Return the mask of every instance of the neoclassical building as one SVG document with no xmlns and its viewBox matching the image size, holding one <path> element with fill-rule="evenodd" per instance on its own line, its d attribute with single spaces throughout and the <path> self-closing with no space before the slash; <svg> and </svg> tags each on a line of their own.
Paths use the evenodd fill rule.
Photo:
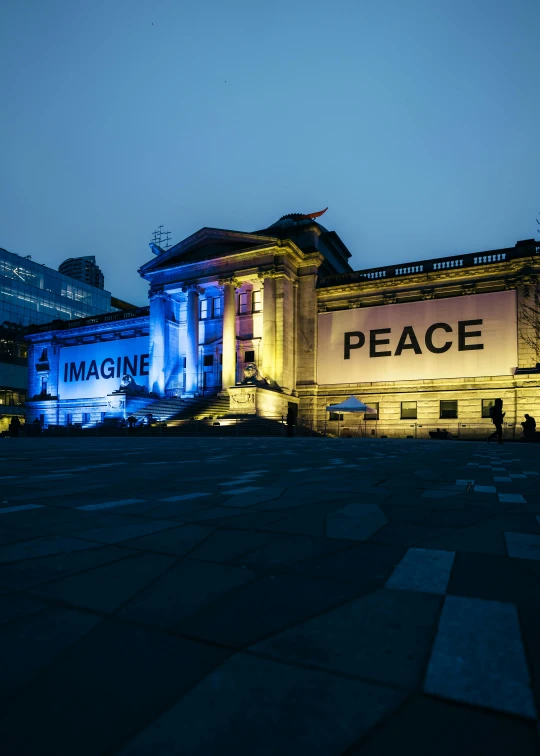
<svg viewBox="0 0 540 756">
<path fill-rule="evenodd" d="M 361 398 L 372 410 L 362 418 L 364 434 L 424 435 L 429 428 L 443 426 L 464 436 L 489 427 L 489 406 L 498 395 L 505 401 L 507 427 L 513 428 L 524 412 L 540 412 L 538 359 L 535 324 L 522 317 L 523 308 L 533 302 L 540 269 L 540 245 L 531 239 L 512 248 L 353 271 L 349 263 L 351 254 L 339 236 L 316 220 L 323 213 L 286 215 L 267 228 L 247 233 L 206 227 L 167 250 L 150 244 L 154 257 L 138 271 L 149 284 L 149 308 L 37 327 L 31 337 L 28 418 L 40 417 L 44 424 L 79 423 L 89 425 L 115 417 L 150 411 L 159 418 L 247 416 L 279 417 L 293 406 L 301 422 L 320 428 L 322 424 L 347 424 L 347 418 L 327 414 L 326 406 L 353 394 Z"/>
</svg>

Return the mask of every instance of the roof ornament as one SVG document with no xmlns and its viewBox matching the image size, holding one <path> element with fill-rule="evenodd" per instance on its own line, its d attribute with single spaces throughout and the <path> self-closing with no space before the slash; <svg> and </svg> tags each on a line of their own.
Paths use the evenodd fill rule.
<svg viewBox="0 0 540 756">
<path fill-rule="evenodd" d="M 282 216 L 279 220 L 283 220 L 290 219 L 296 221 L 313 219 L 322 216 L 328 209 L 328 207 L 323 210 L 316 212 L 307 214 L 293 213 Z"/>
</svg>

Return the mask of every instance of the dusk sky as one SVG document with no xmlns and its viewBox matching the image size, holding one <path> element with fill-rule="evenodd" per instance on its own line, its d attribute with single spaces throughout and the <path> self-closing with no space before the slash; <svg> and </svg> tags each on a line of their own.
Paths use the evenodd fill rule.
<svg viewBox="0 0 540 756">
<path fill-rule="evenodd" d="M 174 244 L 204 226 L 250 231 L 265 227 L 286 213 L 329 209 L 321 222 L 339 234 L 352 253 L 351 263 L 356 269 L 515 245 L 515 241 L 539 236 L 535 219 L 540 216 L 540 66 L 538 62 L 539 0 L 325 0 L 218 0 L 91 0 L 3 0 L 0 11 L 1 151 L 0 246 L 56 268 L 66 257 L 93 254 L 105 275 L 106 288 L 131 303 L 147 304 L 146 287 L 136 270 L 152 256 L 148 245 L 153 229 L 163 223 Z"/>
</svg>

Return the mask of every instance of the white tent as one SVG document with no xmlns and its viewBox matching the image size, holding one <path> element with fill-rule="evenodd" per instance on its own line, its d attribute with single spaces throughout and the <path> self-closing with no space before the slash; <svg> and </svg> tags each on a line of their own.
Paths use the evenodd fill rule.
<svg viewBox="0 0 540 756">
<path fill-rule="evenodd" d="M 355 413 L 376 412 L 352 395 L 349 398 L 342 402 L 337 404 L 326 406 L 326 411 L 333 412 L 343 413 L 347 412 L 351 413 Z"/>
</svg>

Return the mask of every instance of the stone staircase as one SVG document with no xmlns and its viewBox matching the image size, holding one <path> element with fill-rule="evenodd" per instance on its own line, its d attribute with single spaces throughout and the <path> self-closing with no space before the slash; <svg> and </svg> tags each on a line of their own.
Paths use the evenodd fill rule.
<svg viewBox="0 0 540 756">
<path fill-rule="evenodd" d="M 229 397 L 208 396 L 207 397 L 179 398 L 163 398 L 149 404 L 133 413 L 137 419 L 141 419 L 146 415 L 151 413 L 154 418 L 167 423 L 167 425 L 172 427 L 184 421 L 194 419 L 216 419 L 225 416 L 229 410 Z"/>
</svg>

